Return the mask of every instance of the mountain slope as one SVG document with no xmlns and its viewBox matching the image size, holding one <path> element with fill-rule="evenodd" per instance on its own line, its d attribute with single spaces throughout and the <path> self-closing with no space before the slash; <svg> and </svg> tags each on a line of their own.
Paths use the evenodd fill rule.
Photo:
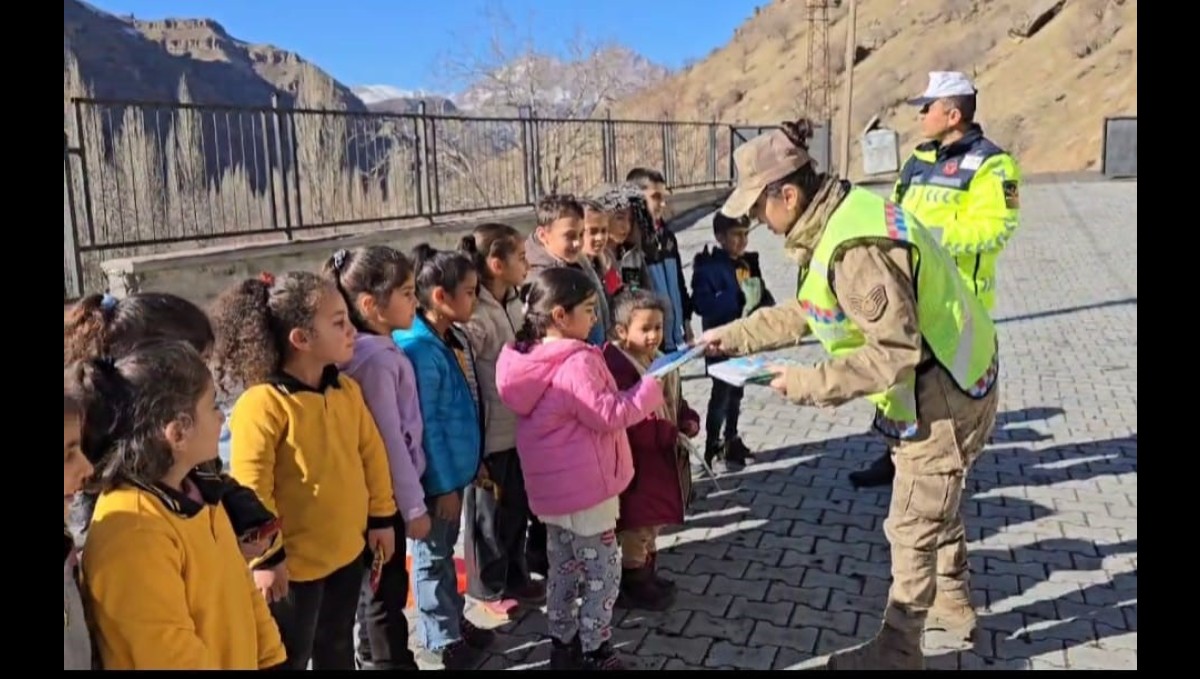
<svg viewBox="0 0 1200 679">
<path fill-rule="evenodd" d="M 902 102 L 924 90 L 929 70 L 961 70 L 974 75 L 980 98 L 979 118 L 989 136 L 1015 154 L 1026 172 L 1079 170 L 1098 167 L 1104 116 L 1137 115 L 1137 1 L 1125 0 L 859 0 L 857 24 L 858 57 L 855 72 L 851 130 L 856 136 L 874 115 L 901 134 L 902 157 L 918 142 L 916 112 Z M 801 0 L 774 0 L 736 30 L 730 43 L 662 84 L 625 100 L 613 113 L 768 124 L 803 114 L 808 46 L 807 3 Z M 842 95 L 846 14 L 845 2 L 830 10 L 829 59 L 833 74 L 832 119 L 837 123 Z M 1017 37 L 1044 12 L 1050 19 L 1028 37 Z M 853 147 L 850 176 L 862 175 L 857 143 Z"/>
<path fill-rule="evenodd" d="M 64 0 L 64 47 L 74 55 L 81 79 L 96 97 L 150 101 L 174 101 L 184 77 L 194 102 L 252 106 L 267 106 L 275 93 L 284 105 L 293 103 L 303 78 L 315 79 L 319 90 L 331 93 L 328 105 L 353 111 L 366 111 L 365 105 L 345 86 L 297 54 L 268 45 L 251 44 L 232 37 L 220 24 L 210 19 L 168 19 L 147 21 L 113 15 L 76 0 Z M 79 92 L 65 92 L 65 96 L 79 96 Z"/>
</svg>

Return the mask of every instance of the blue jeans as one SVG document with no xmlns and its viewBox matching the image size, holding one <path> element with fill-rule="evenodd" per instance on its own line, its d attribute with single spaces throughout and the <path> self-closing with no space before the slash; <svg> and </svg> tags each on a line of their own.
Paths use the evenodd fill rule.
<svg viewBox="0 0 1200 679">
<path fill-rule="evenodd" d="M 461 639 L 461 627 L 465 600 L 458 590 L 456 570 L 453 555 L 460 528 L 460 520 L 446 521 L 437 517 L 433 511 L 432 502 L 428 502 L 432 526 L 429 536 L 423 541 L 410 540 L 407 544 L 409 552 L 412 556 L 412 577 L 415 601 L 418 612 L 417 619 L 418 639 L 424 649 L 438 651 Z"/>
</svg>

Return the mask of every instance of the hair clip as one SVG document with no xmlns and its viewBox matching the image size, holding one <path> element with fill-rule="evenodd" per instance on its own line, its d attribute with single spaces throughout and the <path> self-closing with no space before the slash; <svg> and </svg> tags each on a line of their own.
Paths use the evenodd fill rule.
<svg viewBox="0 0 1200 679">
<path fill-rule="evenodd" d="M 265 271 L 260 273 L 259 279 L 262 283 L 268 287 L 274 287 L 276 279 L 274 274 Z"/>
<path fill-rule="evenodd" d="M 102 297 L 100 304 L 100 309 L 106 312 L 109 312 L 116 308 L 119 302 L 118 298 L 106 292 Z"/>
<path fill-rule="evenodd" d="M 333 267 L 336 272 L 340 273 L 350 253 L 347 249 L 338 249 L 333 255 L 332 261 Z"/>
</svg>

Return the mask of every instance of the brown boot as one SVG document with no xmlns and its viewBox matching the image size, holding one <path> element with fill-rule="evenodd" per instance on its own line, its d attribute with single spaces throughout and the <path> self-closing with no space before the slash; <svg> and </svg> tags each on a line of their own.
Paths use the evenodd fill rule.
<svg viewBox="0 0 1200 679">
<path fill-rule="evenodd" d="M 833 654 L 828 660 L 826 670 L 925 670 L 924 656 L 921 647 L 921 630 L 903 631 L 884 623 L 875 637 L 864 644 Z"/>
<path fill-rule="evenodd" d="M 644 565 L 635 569 L 623 569 L 619 595 L 616 603 L 617 607 L 627 609 L 636 609 L 657 612 L 665 611 L 674 603 L 675 595 L 660 588 L 653 578 L 653 572 L 648 566 Z"/>
<path fill-rule="evenodd" d="M 659 589 L 671 595 L 676 595 L 677 587 L 675 582 L 661 575 L 658 569 L 657 558 L 657 553 L 650 553 L 647 558 L 647 566 L 650 570 L 654 582 Z"/>
<path fill-rule="evenodd" d="M 939 590 L 933 606 L 928 613 L 925 624 L 925 629 L 944 631 L 955 639 L 965 642 L 972 642 L 977 626 L 977 615 L 966 592 L 960 591 L 943 592 Z"/>
</svg>

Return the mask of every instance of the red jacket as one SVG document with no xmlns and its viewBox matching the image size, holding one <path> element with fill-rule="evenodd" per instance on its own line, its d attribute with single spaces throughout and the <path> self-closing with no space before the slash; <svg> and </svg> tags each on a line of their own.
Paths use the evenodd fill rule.
<svg viewBox="0 0 1200 679">
<path fill-rule="evenodd" d="M 618 530 L 655 526 L 683 524 L 685 500 L 690 490 L 691 480 L 690 462 L 679 447 L 679 425 L 690 421 L 698 430 L 699 416 L 678 394 L 678 422 L 665 421 L 656 411 L 627 429 L 632 454 L 634 473 L 633 479 L 620 497 L 620 515 Z M 619 348 L 607 343 L 604 348 L 604 359 L 620 391 L 637 384 L 642 378 L 641 372 Z"/>
</svg>

